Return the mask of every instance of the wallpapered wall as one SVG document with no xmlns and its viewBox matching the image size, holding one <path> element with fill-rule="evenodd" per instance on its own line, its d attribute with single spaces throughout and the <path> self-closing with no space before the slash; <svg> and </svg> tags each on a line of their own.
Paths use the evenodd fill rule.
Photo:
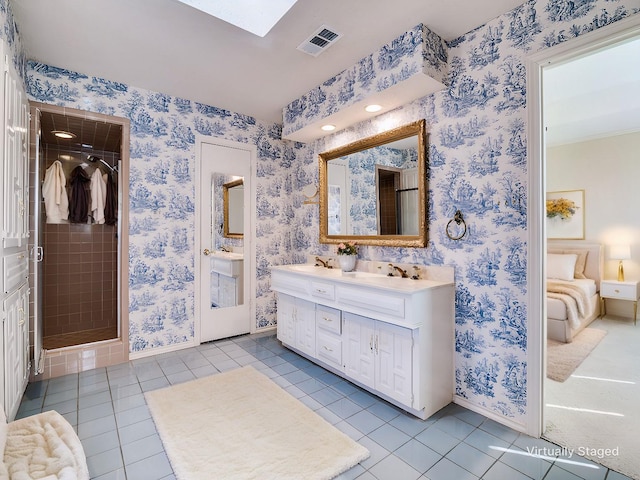
<svg viewBox="0 0 640 480">
<path fill-rule="evenodd" d="M 317 245 L 318 209 L 303 203 L 300 187 L 317 181 L 317 153 L 425 117 L 430 131 L 429 206 L 430 243 L 426 249 L 362 247 L 360 255 L 363 259 L 456 266 L 456 393 L 473 403 L 523 424 L 526 411 L 526 248 L 527 170 L 525 116 L 525 57 L 530 53 L 561 42 L 639 12 L 640 0 L 532 0 L 449 44 L 447 89 L 307 146 L 280 141 L 280 128 L 239 114 L 190 101 L 36 63 L 28 66 L 28 87 L 32 100 L 126 117 L 131 120 L 130 277 L 130 348 L 139 351 L 186 341 L 193 336 L 193 269 L 195 132 L 257 145 L 257 213 L 258 327 L 274 324 L 275 305 L 269 289 L 269 266 L 304 261 L 307 254 L 333 252 L 334 247 Z M 463 241 L 453 242 L 444 235 L 444 226 L 456 209 L 462 210 L 469 223 L 469 232 Z M 338 76 L 323 83 L 312 96 L 303 96 L 298 103 L 316 102 L 329 92 L 339 107 L 351 97 L 336 95 L 341 88 Z M 12 16 L 5 10 L 4 35 L 14 31 Z M 373 55 L 369 77 L 379 70 L 379 56 Z M 20 47 L 11 42 L 16 58 L 20 58 Z M 400 49 L 389 52 L 391 56 L 403 54 Z M 354 89 L 359 79 L 349 78 Z"/>
<path fill-rule="evenodd" d="M 532 0 L 482 26 L 449 44 L 447 89 L 315 142 L 316 154 L 421 118 L 426 118 L 429 134 L 429 246 L 425 249 L 360 248 L 360 257 L 364 259 L 454 266 L 456 273 L 456 366 L 456 394 L 474 404 L 524 425 L 527 408 L 527 295 L 526 257 L 527 253 L 527 220 L 526 81 L 525 62 L 528 55 L 639 12 L 640 1 L 577 0 L 553 0 L 536 2 Z M 358 81 L 350 85 L 352 77 L 343 72 L 295 102 L 285 110 L 285 129 L 288 120 L 296 128 L 313 120 L 314 112 L 325 107 L 307 104 L 323 99 L 325 103 L 335 102 L 346 91 L 359 91 Z M 457 208 L 462 211 L 470 228 L 462 241 L 452 241 L 445 235 L 445 227 Z M 374 65 L 373 71 L 384 70 L 384 64 Z M 399 45 L 408 43 L 400 38 L 392 43 Z M 415 29 L 404 35 L 412 39 Z"/>
</svg>

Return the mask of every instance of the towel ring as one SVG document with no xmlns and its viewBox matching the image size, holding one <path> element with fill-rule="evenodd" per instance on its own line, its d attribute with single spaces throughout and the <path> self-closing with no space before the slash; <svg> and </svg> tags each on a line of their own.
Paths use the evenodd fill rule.
<svg viewBox="0 0 640 480">
<path fill-rule="evenodd" d="M 467 227 L 462 214 L 460 210 L 457 210 L 454 215 L 454 216 L 447 224 L 446 229 L 446 233 L 449 238 L 453 240 L 458 240 L 462 238 L 466 235 L 467 231 Z M 455 236 L 450 233 L 450 227 L 452 222 L 454 222 L 458 225 L 463 224 L 464 228 L 461 234 Z"/>
</svg>

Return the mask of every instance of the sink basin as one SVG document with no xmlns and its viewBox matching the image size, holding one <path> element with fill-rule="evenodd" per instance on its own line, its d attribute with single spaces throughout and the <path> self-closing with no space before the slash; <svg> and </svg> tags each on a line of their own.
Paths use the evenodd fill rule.
<svg viewBox="0 0 640 480">
<path fill-rule="evenodd" d="M 310 273 L 320 275 L 334 275 L 341 271 L 338 269 L 331 269 L 325 268 L 321 266 L 316 266 L 313 264 L 294 264 L 289 266 L 288 264 L 287 269 L 304 273 Z"/>
<path fill-rule="evenodd" d="M 357 278 L 359 279 L 364 278 L 368 279 L 371 278 L 380 278 L 384 279 L 385 277 L 380 274 L 358 271 L 354 271 L 350 272 L 342 272 L 342 275 L 346 277 Z"/>
<path fill-rule="evenodd" d="M 215 251 L 211 254 L 215 257 L 222 258 L 229 260 L 243 260 L 244 256 L 242 253 L 234 252 Z"/>
</svg>

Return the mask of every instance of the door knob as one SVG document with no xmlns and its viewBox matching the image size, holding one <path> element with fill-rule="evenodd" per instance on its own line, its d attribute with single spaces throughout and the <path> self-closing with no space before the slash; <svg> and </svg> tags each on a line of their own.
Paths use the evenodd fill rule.
<svg viewBox="0 0 640 480">
<path fill-rule="evenodd" d="M 203 253 L 205 256 L 209 256 L 211 253 L 211 251 L 210 250 L 205 248 L 203 251 Z"/>
</svg>

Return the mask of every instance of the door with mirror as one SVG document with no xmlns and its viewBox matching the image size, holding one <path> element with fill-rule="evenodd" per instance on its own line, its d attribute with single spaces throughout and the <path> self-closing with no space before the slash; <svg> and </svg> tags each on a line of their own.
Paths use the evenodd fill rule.
<svg viewBox="0 0 640 480">
<path fill-rule="evenodd" d="M 198 305 L 200 324 L 200 341 L 204 342 L 251 332 L 250 312 L 251 295 L 250 290 L 250 249 L 251 235 L 245 235 L 251 228 L 249 188 L 252 151 L 245 145 L 214 140 L 201 143 L 199 163 L 199 184 L 198 204 L 199 236 L 198 240 L 199 250 L 197 257 L 199 264 L 199 296 Z"/>
</svg>

